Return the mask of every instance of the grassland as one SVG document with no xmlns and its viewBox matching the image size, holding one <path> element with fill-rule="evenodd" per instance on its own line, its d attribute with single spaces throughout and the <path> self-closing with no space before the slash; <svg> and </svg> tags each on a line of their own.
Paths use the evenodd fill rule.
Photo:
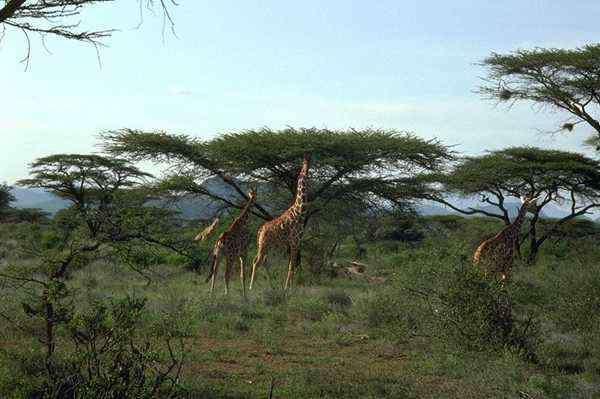
<svg viewBox="0 0 600 399">
<path fill-rule="evenodd" d="M 336 255 L 335 264 L 316 276 L 304 268 L 299 271 L 296 287 L 286 294 L 280 288 L 284 278 L 283 261 L 274 261 L 269 268 L 260 271 L 258 285 L 244 300 L 236 278 L 229 296 L 222 294 L 223 282 L 220 278 L 216 295 L 210 298 L 204 276 L 177 265 L 161 264 L 145 270 L 143 276 L 121 264 L 101 258 L 74 272 L 69 279 L 75 290 L 74 306 L 84 310 L 96 301 L 128 296 L 146 298 L 143 321 L 136 333 L 141 337 L 153 335 L 162 322 L 179 323 L 186 330 L 183 368 L 177 395 L 190 398 L 266 398 L 271 390 L 275 398 L 600 398 L 600 248 L 595 237 L 549 241 L 535 266 L 517 263 L 512 284 L 504 288 L 485 280 L 471 270 L 468 258 L 477 242 L 499 226 L 480 219 L 431 218 L 420 225 L 426 239 L 414 244 L 387 241 L 371 242 L 361 262 L 367 265 L 366 275 L 380 279 L 343 276 L 335 272 L 352 259 L 352 244 L 344 243 Z M 25 397 L 28 385 L 14 359 L 41 351 L 41 345 L 24 332 L 3 321 L 0 331 L 0 397 Z M 510 299 L 514 319 L 509 327 L 493 325 L 490 307 L 498 297 Z M 9 287 L 0 287 L 3 300 L 0 309 L 27 326 L 27 318 L 20 306 L 25 297 L 8 296 Z M 2 227 L 4 264 L 29 261 L 12 257 L 11 228 Z M 65 356 L 73 349 L 64 338 Z"/>
</svg>

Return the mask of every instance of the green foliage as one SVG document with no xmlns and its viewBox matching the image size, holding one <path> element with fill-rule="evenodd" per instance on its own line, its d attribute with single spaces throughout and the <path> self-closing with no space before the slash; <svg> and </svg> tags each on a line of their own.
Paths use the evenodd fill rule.
<svg viewBox="0 0 600 399">
<path fill-rule="evenodd" d="M 549 150 L 532 147 L 510 147 L 480 156 L 464 158 L 446 174 L 437 176 L 432 180 L 443 184 L 443 188 L 432 199 L 451 206 L 465 214 L 481 214 L 503 220 L 506 224 L 510 224 L 509 213 L 506 202 L 510 197 L 518 198 L 524 195 L 532 195 L 538 198 L 536 206 L 528 210 L 533 215 L 529 222 L 528 239 L 530 248 L 529 261 L 534 262 L 542 244 L 553 235 L 567 222 L 600 207 L 600 162 L 580 154 L 556 150 Z M 465 196 L 480 195 L 482 204 L 496 209 L 489 210 L 475 209 L 457 209 L 443 197 L 449 192 Z M 570 213 L 560 219 L 540 222 L 545 207 L 550 204 L 563 205 L 567 200 L 570 206 Z M 427 182 L 431 176 L 422 179 Z"/>
<path fill-rule="evenodd" d="M 353 302 L 351 296 L 346 292 L 342 289 L 333 289 L 327 291 L 324 296 L 325 301 L 327 302 L 333 311 L 338 311 L 345 312 L 352 306 Z"/>
<path fill-rule="evenodd" d="M 413 312 L 416 308 L 410 308 L 413 304 L 410 300 L 406 300 L 406 296 L 396 290 L 388 289 L 384 289 L 372 294 L 363 299 L 358 304 L 357 312 L 359 313 L 368 327 L 372 328 L 385 330 L 389 332 L 391 337 L 399 339 L 405 339 L 412 334 L 416 332 L 420 325 L 417 313 Z"/>
<path fill-rule="evenodd" d="M 327 314 L 332 310 L 321 298 L 309 298 L 298 302 L 294 304 L 293 308 L 301 314 L 306 320 L 313 321 L 320 321 L 324 319 Z"/>
<path fill-rule="evenodd" d="M 3 382 L 11 389 L 13 394 L 19 393 L 25 397 L 98 398 L 137 398 L 172 397 L 181 368 L 183 352 L 182 341 L 178 340 L 177 347 L 173 345 L 177 338 L 182 337 L 182 331 L 164 323 L 156 338 L 141 336 L 146 301 L 140 298 L 126 297 L 122 300 L 102 301 L 94 302 L 88 310 L 75 312 L 68 323 L 67 334 L 76 346 L 72 352 L 63 352 L 49 363 L 47 359 L 40 359 L 37 353 L 29 354 L 12 353 L 8 359 L 14 367 L 8 382 Z M 167 367 L 161 364 L 166 361 Z"/>
<path fill-rule="evenodd" d="M 466 158 L 460 162 L 444 180 L 449 190 L 467 195 L 484 192 L 490 195 L 500 191 L 508 195 L 517 196 L 529 193 L 536 195 L 545 194 L 557 195 L 571 192 L 582 197 L 597 198 L 600 187 L 600 162 L 580 154 L 564 151 L 543 149 L 532 147 L 512 147 L 501 150 L 494 151 L 482 156 Z"/>
<path fill-rule="evenodd" d="M 105 204 L 110 201 L 113 194 L 119 189 L 133 186 L 142 179 L 150 177 L 152 175 L 141 171 L 126 160 L 95 155 L 71 154 L 57 154 L 37 159 L 30 166 L 32 178 L 21 180 L 17 183 L 22 186 L 44 188 L 82 208 L 100 204 Z"/>
<path fill-rule="evenodd" d="M 10 208 L 10 203 L 14 201 L 15 199 L 14 195 L 11 192 L 11 187 L 6 184 L 0 184 L 0 215 L 5 212 Z"/>
<path fill-rule="evenodd" d="M 220 176 L 243 197 L 243 191 L 232 177 L 247 181 L 264 185 L 269 188 L 259 195 L 259 202 L 269 195 L 285 196 L 280 202 L 283 207 L 289 205 L 289 199 L 295 192 L 297 176 L 304 154 L 308 152 L 314 156 L 311 165 L 311 187 L 309 198 L 315 208 L 323 207 L 332 200 L 366 206 L 364 200 L 373 196 L 397 203 L 418 195 L 417 188 L 408 177 L 418 171 L 428 171 L 439 170 L 452 156 L 447 148 L 436 141 L 426 141 L 407 133 L 372 129 L 341 131 L 322 129 L 287 129 L 275 131 L 266 128 L 222 135 L 206 142 L 184 136 L 170 136 L 162 132 L 151 133 L 129 130 L 110 132 L 104 135 L 106 150 L 118 156 L 127 156 L 134 160 L 148 157 L 155 160 L 187 167 L 190 173 L 183 177 L 171 179 L 167 187 L 210 197 L 223 202 L 222 197 L 196 181 L 212 175 Z M 262 218 L 270 215 L 265 209 L 257 205 L 257 212 Z M 229 206 L 237 205 L 225 202 Z"/>
<path fill-rule="evenodd" d="M 160 373 L 164 373 L 173 362 L 167 340 L 179 361 L 185 348 L 185 362 L 177 383 L 171 391 L 171 373 L 156 396 L 235 398 L 267 396 L 272 379 L 275 397 L 455 397 L 503 397 L 521 392 L 520 396 L 591 398 L 600 394 L 600 341 L 597 331 L 597 260 L 599 255 L 593 224 L 577 220 L 566 225 L 559 243 L 545 247 L 536 266 L 526 267 L 517 261 L 511 282 L 505 287 L 481 277 L 468 261 L 479 240 L 503 227 L 501 222 L 482 218 L 433 217 L 416 219 L 415 225 L 426 237 L 415 245 L 386 246 L 373 237 L 365 242 L 365 277 L 347 278 L 338 276 L 297 285 L 289 293 L 274 289 L 263 279 L 244 299 L 237 288 L 226 297 L 219 293 L 210 297 L 203 278 L 185 269 L 165 267 L 173 252 L 162 249 L 139 253 L 132 265 L 152 258 L 142 282 L 138 273 L 120 263 L 125 259 L 116 256 L 113 242 L 92 253 L 92 261 L 73 268 L 70 276 L 48 285 L 52 307 L 60 321 L 54 329 L 56 346 L 51 365 L 57 379 L 49 379 L 46 369 L 46 347 L 38 341 L 44 329 L 42 290 L 35 289 L 35 282 L 21 289 L 23 282 L 0 279 L 0 318 L 11 318 L 0 332 L 0 397 L 21 397 L 59 387 L 47 381 L 64 381 L 63 389 L 75 384 L 101 392 L 104 385 L 122 378 L 113 368 L 129 370 L 130 381 L 145 381 L 144 385 L 116 384 L 105 392 L 127 392 L 144 397 Z M 37 256 L 27 255 L 22 239 L 32 240 L 60 261 L 63 234 L 85 235 L 86 226 L 70 225 L 66 212 L 61 224 L 0 226 L 0 248 L 11 248 L 7 266 L 0 264 L 0 275 L 21 270 L 21 275 L 42 279 Z M 332 262 L 346 265 L 353 241 L 341 240 Z M 102 371 L 99 378 L 89 378 L 88 367 Z M 106 339 L 115 343 L 113 350 L 101 350 Z M 181 237 L 192 237 L 194 232 L 182 226 Z M 136 349 L 119 355 L 121 345 Z M 371 276 L 384 276 L 386 281 L 372 282 Z M 137 247 L 143 243 L 132 241 L 125 244 Z M 90 337 L 95 337 L 97 345 L 90 345 Z"/>
<path fill-rule="evenodd" d="M 287 302 L 287 298 L 286 293 L 283 289 L 277 288 L 270 288 L 272 289 L 267 289 L 262 292 L 262 300 L 265 305 L 271 307 L 275 307 L 283 304 Z"/>
<path fill-rule="evenodd" d="M 523 351 L 526 356 L 534 358 L 538 332 L 532 318 L 522 321 L 516 320 L 513 313 L 513 306 L 510 294 L 495 280 L 488 280 L 483 277 L 479 269 L 469 266 L 455 269 L 454 278 L 448 282 L 444 290 L 438 294 L 434 294 L 433 311 L 436 315 L 435 322 L 440 325 L 439 331 L 455 344 L 470 350 L 497 350 L 509 345 Z"/>
<path fill-rule="evenodd" d="M 563 125 L 562 130 L 571 131 L 577 123 L 588 123 L 600 136 L 600 124 L 590 109 L 600 105 L 597 93 L 600 88 L 600 44 L 591 44 L 578 48 L 571 49 L 543 48 L 536 48 L 532 50 L 518 50 L 508 54 L 493 53 L 481 63 L 488 69 L 488 83 L 479 89 L 482 94 L 502 101 L 516 101 L 525 100 L 548 106 L 558 110 L 569 112 L 576 122 L 570 122 Z"/>
</svg>

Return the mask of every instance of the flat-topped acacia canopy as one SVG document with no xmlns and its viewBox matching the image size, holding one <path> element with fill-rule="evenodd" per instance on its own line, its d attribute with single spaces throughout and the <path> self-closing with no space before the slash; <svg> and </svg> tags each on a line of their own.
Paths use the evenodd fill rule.
<svg viewBox="0 0 600 399">
<path fill-rule="evenodd" d="M 128 129 L 103 133 L 104 148 L 108 153 L 135 161 L 150 160 L 167 165 L 176 172 L 165 180 L 166 187 L 208 196 L 238 208 L 245 199 L 245 190 L 240 187 L 239 181 L 252 182 L 268 185 L 280 193 L 286 193 L 287 202 L 294 194 L 298 172 L 304 155 L 308 151 L 314 156 L 311 163 L 309 199 L 316 207 L 325 205 L 331 201 L 366 202 L 388 201 L 393 204 L 399 204 L 418 195 L 418 187 L 411 179 L 418 173 L 438 171 L 454 156 L 449 149 L 436 140 L 425 140 L 409 133 L 382 129 L 342 130 L 291 128 L 276 130 L 264 128 L 257 130 L 246 130 L 222 135 L 206 141 L 184 135 L 174 135 L 158 131 L 150 132 Z M 241 196 L 239 203 L 226 199 L 201 184 L 210 176 L 219 176 Z M 273 217 L 259 201 L 254 212 L 257 216 L 267 219 Z"/>
<path fill-rule="evenodd" d="M 590 158 L 578 153 L 529 147 L 510 147 L 502 150 L 492 151 L 479 157 L 465 157 L 446 173 L 435 176 L 424 176 L 423 181 L 441 184 L 437 192 L 430 193 L 430 199 L 444 204 L 461 213 L 469 215 L 483 215 L 500 219 L 506 224 L 510 224 L 507 200 L 511 197 L 518 200 L 523 194 L 539 197 L 536 207 L 531 210 L 530 228 L 528 234 L 531 246 L 530 256 L 534 259 L 541 244 L 551 236 L 565 223 L 600 207 L 600 161 Z M 537 225 L 543 208 L 551 203 L 568 207 L 568 214 L 559 219 L 547 222 L 543 233 L 538 232 Z M 447 197 L 448 193 L 464 196 L 478 195 L 485 207 L 462 209 L 454 204 Z"/>
</svg>

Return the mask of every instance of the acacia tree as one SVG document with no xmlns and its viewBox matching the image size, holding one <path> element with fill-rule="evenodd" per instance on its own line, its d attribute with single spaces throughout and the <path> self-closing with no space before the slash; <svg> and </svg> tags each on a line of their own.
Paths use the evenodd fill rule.
<svg viewBox="0 0 600 399">
<path fill-rule="evenodd" d="M 6 184 L 0 184 L 0 216 L 5 213 L 5 212 L 11 208 L 10 205 L 15 199 L 12 193 L 11 192 L 11 187 Z"/>
<path fill-rule="evenodd" d="M 20 180 L 18 185 L 48 190 L 58 196 L 71 202 L 88 226 L 92 238 L 96 237 L 107 222 L 112 220 L 111 215 L 116 194 L 126 188 L 130 188 L 152 175 L 143 172 L 122 159 L 108 158 L 96 155 L 68 154 L 58 154 L 38 159 L 30 165 L 32 178 Z"/>
<path fill-rule="evenodd" d="M 531 211 L 532 216 L 529 220 L 529 227 L 523 239 L 529 241 L 529 262 L 534 262 L 543 243 L 568 221 L 587 214 L 600 206 L 600 162 L 577 153 L 528 147 L 512 147 L 502 150 L 494 151 L 482 156 L 464 158 L 448 172 L 434 178 L 428 177 L 425 181 L 441 183 L 439 191 L 429 194 L 428 198 L 443 204 L 461 213 L 469 215 L 478 214 L 502 220 L 506 224 L 510 224 L 508 200 L 517 199 L 525 195 L 539 196 L 537 206 Z M 544 230 L 540 231 L 539 221 L 543 210 L 550 202 L 568 207 L 569 213 L 563 217 L 544 224 Z M 495 210 L 472 208 L 465 209 L 455 205 L 445 196 L 449 193 L 465 196 L 478 195 L 482 204 Z"/>
<path fill-rule="evenodd" d="M 227 134 L 205 141 L 182 135 L 170 135 L 164 132 L 146 132 L 127 129 L 104 133 L 104 149 L 109 153 L 136 161 L 148 159 L 165 164 L 171 173 L 163 180 L 162 187 L 173 190 L 179 190 L 207 197 L 233 208 L 240 208 L 246 200 L 244 185 L 255 184 L 263 188 L 263 192 L 252 212 L 257 216 L 267 221 L 288 204 L 295 194 L 296 182 L 303 156 L 307 151 L 313 155 L 310 174 L 309 208 L 307 221 L 333 201 L 340 201 L 365 207 L 402 206 L 419 194 L 412 178 L 416 173 L 438 171 L 452 156 L 447 148 L 435 140 L 427 141 L 407 133 L 372 129 L 343 131 L 320 129 L 287 129 L 275 131 L 265 128 Z M 203 183 L 210 177 L 219 177 L 240 199 L 226 197 Z"/>
<path fill-rule="evenodd" d="M 83 154 L 58 154 L 38 159 L 30 165 L 31 178 L 20 180 L 17 184 L 24 186 L 45 189 L 70 202 L 73 206 L 65 212 L 71 214 L 65 218 L 74 218 L 86 225 L 89 238 L 96 241 L 98 245 L 104 241 L 115 243 L 137 240 L 169 249 L 188 259 L 196 268 L 200 261 L 193 245 L 184 237 L 178 237 L 169 230 L 170 222 L 174 217 L 173 213 L 160 207 L 149 206 L 149 201 L 154 198 L 152 190 L 148 190 L 146 186 L 152 175 L 142 171 L 123 159 Z"/>
<path fill-rule="evenodd" d="M 151 249 L 157 246 L 165 247 L 160 238 L 168 229 L 170 215 L 161 210 L 147 206 L 146 194 L 139 185 L 151 176 L 123 160 L 93 155 L 59 154 L 38 159 L 30 165 L 32 178 L 18 181 L 19 185 L 45 189 L 71 202 L 72 206 L 58 213 L 46 227 L 33 225 L 25 232 L 20 255 L 30 260 L 25 264 L 7 264 L 0 272 L 0 285 L 14 291 L 16 297 L 23 298 L 22 307 L 26 321 L 0 311 L 0 319 L 41 343 L 44 349 L 43 360 L 24 372 L 44 379 L 43 396 L 56 397 L 72 396 L 66 394 L 104 387 L 112 393 L 120 390 L 124 392 L 155 391 L 165 384 L 177 381 L 170 379 L 175 373 L 179 374 L 181 361 L 172 351 L 169 335 L 166 342 L 173 366 L 162 371 L 158 362 L 146 356 L 150 347 L 148 343 L 138 347 L 132 335 L 144 303 L 137 301 L 125 301 L 119 306 L 123 312 L 131 312 L 132 319 L 120 321 L 115 318 L 113 327 L 106 329 L 109 318 L 104 304 L 93 310 L 92 315 L 80 314 L 74 303 L 73 290 L 69 283 L 71 271 L 87 266 L 100 254 L 118 256 L 131 267 L 144 266 Z M 66 362 L 57 353 L 68 344 L 58 338 L 61 334 L 70 338 L 78 345 L 91 351 Z M 146 373 L 157 376 L 155 380 L 147 379 Z M 139 394 L 123 395 L 114 394 L 119 397 Z M 104 341 L 112 344 L 100 345 Z"/>
<path fill-rule="evenodd" d="M 577 124 L 585 123 L 594 129 L 594 135 L 600 137 L 600 121 L 598 113 L 600 104 L 600 44 L 592 44 L 573 49 L 537 48 L 530 50 L 518 50 L 509 54 L 501 54 L 493 53 L 480 64 L 488 69 L 487 83 L 480 88 L 480 93 L 492 99 L 511 102 L 520 101 L 530 101 L 541 106 L 547 106 L 555 110 L 566 112 L 569 117 L 558 130 L 572 131 Z"/>
<path fill-rule="evenodd" d="M 43 39 L 47 36 L 52 36 L 68 40 L 77 41 L 97 47 L 102 44 L 104 39 L 108 38 L 115 32 L 115 28 L 87 30 L 80 27 L 80 19 L 83 11 L 96 6 L 114 4 L 115 0 L 3 0 L 4 5 L 0 9 L 0 43 L 8 31 L 15 30 L 23 34 L 27 45 L 27 52 L 22 61 L 28 65 L 30 57 L 30 35 L 37 34 Z M 164 26 L 174 27 L 174 21 L 171 15 L 170 7 L 178 4 L 173 0 L 137 0 L 140 8 L 140 16 L 144 8 L 151 10 L 158 8 L 162 11 Z"/>
<path fill-rule="evenodd" d="M 447 148 L 435 140 L 427 141 L 406 133 L 373 129 L 340 131 L 321 129 L 287 129 L 275 131 L 266 128 L 227 134 L 205 141 L 183 135 L 170 135 L 164 132 L 146 132 L 127 129 L 104 133 L 104 149 L 113 155 L 127 158 L 133 161 L 152 160 L 167 166 L 167 175 L 158 186 L 164 191 L 190 194 L 215 201 L 230 209 L 240 209 L 247 200 L 246 189 L 248 185 L 257 186 L 259 193 L 257 202 L 251 212 L 262 220 L 269 220 L 278 215 L 289 205 L 295 194 L 296 181 L 304 154 L 308 152 L 312 154 L 308 197 L 309 205 L 304 220 L 308 238 L 312 237 L 310 221 L 317 214 L 321 220 L 336 226 L 341 224 L 340 206 L 345 207 L 344 214 L 368 213 L 382 208 L 391 209 L 406 208 L 407 203 L 419 195 L 419 186 L 412 181 L 415 174 L 439 170 L 452 156 Z M 222 187 L 208 184 L 209 178 L 218 179 L 230 190 L 224 191 Z"/>
</svg>

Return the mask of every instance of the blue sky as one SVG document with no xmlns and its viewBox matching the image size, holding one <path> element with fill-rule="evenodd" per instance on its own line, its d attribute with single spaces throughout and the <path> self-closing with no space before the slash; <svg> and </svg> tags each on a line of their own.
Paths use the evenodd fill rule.
<svg viewBox="0 0 600 399">
<path fill-rule="evenodd" d="M 8 33 L 0 50 L 0 83 L 4 94 L 0 97 L 0 133 L 4 147 L 0 167 L 0 181 L 12 182 L 27 175 L 27 163 L 40 156 L 61 152 L 95 152 L 99 131 L 126 127 L 163 130 L 205 137 L 246 128 L 294 126 L 340 128 L 377 127 L 411 131 L 425 138 L 436 137 L 471 155 L 509 145 L 527 144 L 581 151 L 581 142 L 590 132 L 583 127 L 571 134 L 552 138 L 537 131 L 553 129 L 565 117 L 524 105 L 508 110 L 473 93 L 485 71 L 475 64 L 493 51 L 506 52 L 519 48 L 544 47 L 574 47 L 599 40 L 600 2 L 585 0 L 574 2 L 511 0 L 492 2 L 457 0 L 451 2 L 429 1 L 220 1 L 181 0 L 174 13 L 178 38 L 167 34 L 163 43 L 160 19 L 146 13 L 142 27 L 134 30 L 140 18 L 134 2 L 121 0 L 112 5 L 95 7 L 84 14 L 84 26 L 120 28 L 101 51 L 102 69 L 98 65 L 94 49 L 74 43 L 48 39 L 51 56 L 35 40 L 30 70 L 24 71 L 19 61 L 26 49 L 20 32 Z"/>
</svg>

